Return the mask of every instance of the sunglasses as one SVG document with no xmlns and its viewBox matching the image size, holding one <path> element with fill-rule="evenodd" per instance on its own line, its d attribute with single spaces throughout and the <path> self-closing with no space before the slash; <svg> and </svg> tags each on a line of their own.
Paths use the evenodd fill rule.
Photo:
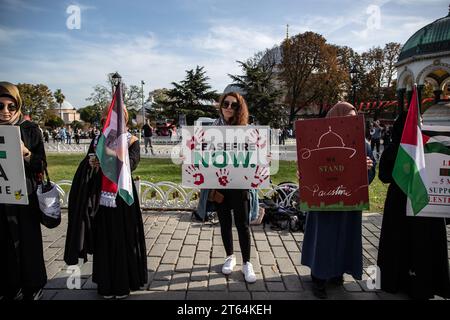
<svg viewBox="0 0 450 320">
<path fill-rule="evenodd" d="M 238 110 L 240 106 L 238 102 L 234 102 L 224 101 L 222 107 L 223 109 L 227 109 L 231 106 L 232 109 L 234 110 Z"/>
<path fill-rule="evenodd" d="M 0 111 L 4 109 L 6 107 L 10 112 L 14 112 L 17 111 L 18 108 L 17 107 L 14 103 L 6 104 L 0 102 Z"/>
</svg>

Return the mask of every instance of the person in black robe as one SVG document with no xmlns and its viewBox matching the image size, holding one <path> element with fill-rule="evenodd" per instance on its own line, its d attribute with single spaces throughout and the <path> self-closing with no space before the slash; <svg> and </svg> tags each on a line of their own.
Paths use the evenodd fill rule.
<svg viewBox="0 0 450 320">
<path fill-rule="evenodd" d="M 46 160 L 44 146 L 40 129 L 36 124 L 30 121 L 24 121 L 21 113 L 22 101 L 17 87 L 10 83 L 0 82 L 0 125 L 13 125 L 21 127 L 22 150 L 29 204 L 23 205 L 0 204 L 0 299 L 17 300 L 39 300 L 42 296 L 42 289 L 47 282 L 47 278 L 43 252 L 42 236 L 40 227 L 42 215 L 40 210 L 36 193 L 38 182 L 38 175 L 43 173 L 43 165 Z"/>
<path fill-rule="evenodd" d="M 412 299 L 430 299 L 437 295 L 446 298 L 450 298 L 450 283 L 446 224 L 444 218 L 417 217 L 406 217 L 406 207 L 407 197 L 393 179 L 392 174 L 407 115 L 404 111 L 396 120 L 393 127 L 392 140 L 383 153 L 380 162 L 379 177 L 382 182 L 390 184 L 388 190 L 384 210 L 377 263 L 380 269 L 381 283 L 381 290 L 391 293 L 407 293 Z"/>
<path fill-rule="evenodd" d="M 144 230 L 138 195 L 134 184 L 132 182 L 134 202 L 130 207 L 125 203 L 120 196 L 116 197 L 116 208 L 111 208 L 100 205 L 102 172 L 98 165 L 98 160 L 93 157 L 99 137 L 97 135 L 91 143 L 88 153 L 79 166 L 75 174 L 69 196 L 68 224 L 64 260 L 69 265 L 77 265 L 80 258 L 86 262 L 89 254 L 93 254 L 93 281 L 98 287 L 98 293 L 108 299 L 115 298 L 126 298 L 130 292 L 138 290 L 147 283 L 147 259 Z M 136 169 L 140 160 L 140 150 L 139 141 L 128 133 L 130 166 L 132 172 Z"/>
</svg>

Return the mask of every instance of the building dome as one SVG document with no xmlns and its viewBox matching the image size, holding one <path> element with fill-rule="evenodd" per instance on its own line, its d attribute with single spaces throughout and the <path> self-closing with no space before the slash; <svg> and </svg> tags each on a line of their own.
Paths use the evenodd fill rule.
<svg viewBox="0 0 450 320">
<path fill-rule="evenodd" d="M 400 54 L 398 62 L 400 62 L 409 58 L 442 52 L 450 51 L 450 11 L 447 16 L 437 20 L 416 32 L 404 45 Z"/>
<path fill-rule="evenodd" d="M 426 125 L 433 125 L 450 126 L 450 102 L 446 101 L 448 102 L 441 102 L 432 106 L 426 111 L 424 112 L 423 117 L 423 124 Z"/>
<path fill-rule="evenodd" d="M 76 108 L 68 101 L 66 100 L 62 103 L 61 108 L 63 110 L 73 110 Z"/>
</svg>

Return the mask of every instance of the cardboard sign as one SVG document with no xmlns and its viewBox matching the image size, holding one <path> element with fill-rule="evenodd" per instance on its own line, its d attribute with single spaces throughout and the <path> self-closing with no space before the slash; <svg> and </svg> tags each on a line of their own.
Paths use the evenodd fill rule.
<svg viewBox="0 0 450 320">
<path fill-rule="evenodd" d="M 296 121 L 296 127 L 298 162 L 300 177 L 300 192 L 301 210 L 308 211 L 359 211 L 369 209 L 368 177 L 364 131 L 364 116 L 359 116 Z"/>
<path fill-rule="evenodd" d="M 182 186 L 189 188 L 214 189 L 262 189 L 270 187 L 270 164 L 267 158 L 270 152 L 269 127 L 244 126 L 206 126 L 204 127 L 182 127 L 182 153 L 184 158 L 182 168 Z"/>
<path fill-rule="evenodd" d="M 422 134 L 430 139 L 424 139 L 425 164 L 426 170 L 426 185 L 429 197 L 429 205 L 425 207 L 422 211 L 417 214 L 418 217 L 429 217 L 450 218 L 450 127 L 442 126 L 422 126 Z M 408 200 L 407 211 L 407 216 L 414 216 L 411 205 Z"/>
<path fill-rule="evenodd" d="M 0 126 L 0 203 L 11 204 L 28 205 L 28 199 L 24 166 L 21 149 L 21 144 L 20 131 L 19 127 L 13 126 Z"/>
</svg>

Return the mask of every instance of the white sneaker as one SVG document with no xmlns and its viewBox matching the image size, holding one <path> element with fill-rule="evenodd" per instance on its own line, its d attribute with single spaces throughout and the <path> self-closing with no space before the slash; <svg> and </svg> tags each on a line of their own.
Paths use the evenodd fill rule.
<svg viewBox="0 0 450 320">
<path fill-rule="evenodd" d="M 232 273 L 234 268 L 236 265 L 236 257 L 233 255 L 230 256 L 226 258 L 224 265 L 223 263 L 222 272 L 223 274 L 228 275 Z"/>
<path fill-rule="evenodd" d="M 242 271 L 244 275 L 245 281 L 248 283 L 255 283 L 256 281 L 256 276 L 253 269 L 253 265 L 249 262 L 248 262 L 243 266 Z"/>
</svg>

